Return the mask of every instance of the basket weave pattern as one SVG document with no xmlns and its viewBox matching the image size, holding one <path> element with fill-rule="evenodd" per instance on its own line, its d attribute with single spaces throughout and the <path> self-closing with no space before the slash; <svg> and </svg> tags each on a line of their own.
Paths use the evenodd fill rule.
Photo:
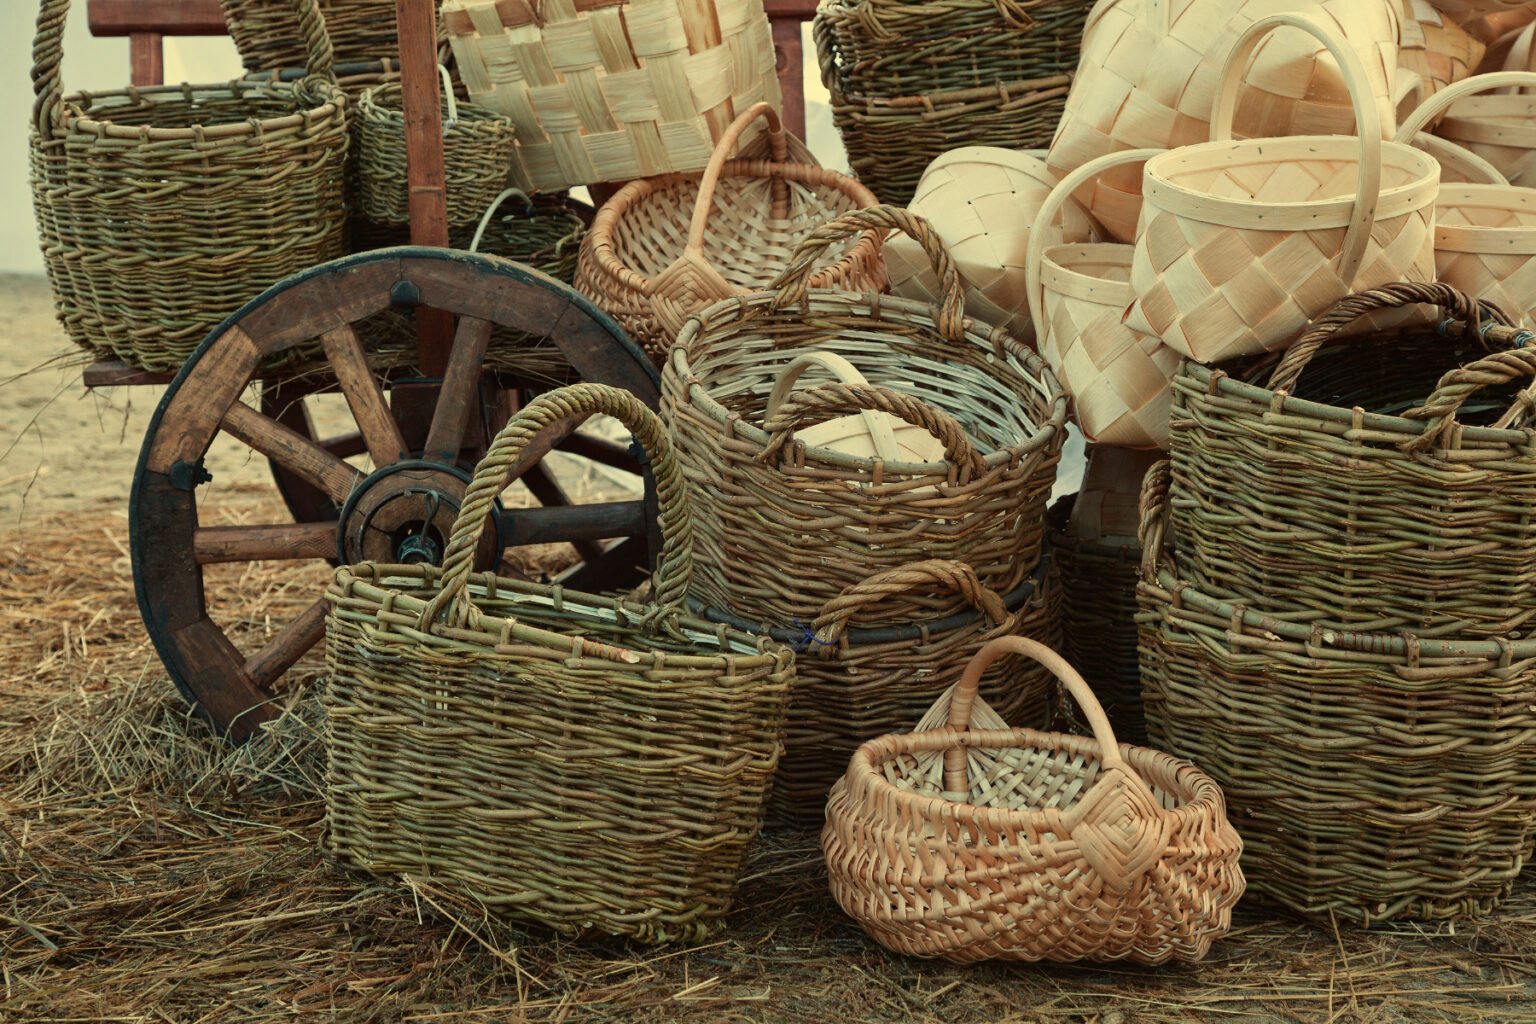
<svg viewBox="0 0 1536 1024">
<path fill-rule="evenodd" d="M 1529 323 L 1536 314 L 1536 192 L 1521 188 L 1492 185 L 1443 186 L 1436 206 L 1436 263 L 1438 279 L 1466 293 L 1477 295 Z"/>
<path fill-rule="evenodd" d="M 288 0 L 220 0 L 226 25 L 247 71 L 266 71 L 297 67 L 304 65 L 305 45 L 295 28 Z M 349 64 L 397 58 L 399 53 L 396 0 L 317 0 L 318 9 L 324 18 L 338 63 Z"/>
</svg>

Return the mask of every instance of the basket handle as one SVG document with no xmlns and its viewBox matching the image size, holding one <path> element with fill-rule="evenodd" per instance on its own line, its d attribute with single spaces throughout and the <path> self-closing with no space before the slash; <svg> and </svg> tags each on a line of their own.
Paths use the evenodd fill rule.
<svg viewBox="0 0 1536 1024">
<path fill-rule="evenodd" d="M 868 387 L 869 383 L 859 370 L 840 355 L 826 351 L 815 351 L 801 355 L 783 367 L 778 374 L 766 408 L 766 419 L 772 419 L 791 392 L 795 384 L 806 369 L 818 366 L 830 372 L 838 382 Z M 861 414 L 879 457 L 887 461 L 900 461 L 900 450 L 888 419 L 876 410 L 864 409 Z"/>
<path fill-rule="evenodd" d="M 1261 42 L 1275 29 L 1286 26 L 1301 29 L 1323 44 L 1338 62 L 1353 105 L 1361 151 L 1355 202 L 1339 255 L 1339 276 L 1346 289 L 1353 282 L 1362 262 L 1370 238 L 1379 197 L 1382 168 L 1382 130 L 1378 111 L 1366 84 L 1366 73 L 1357 54 L 1314 19 L 1299 13 L 1280 13 L 1258 19 L 1243 33 L 1223 64 L 1211 120 L 1211 139 L 1218 142 L 1231 139 L 1239 86 L 1244 72 Z"/>
<path fill-rule="evenodd" d="M 1038 344 L 1043 345 L 1045 338 L 1043 269 L 1042 264 L 1045 247 L 1044 238 L 1057 213 L 1069 197 L 1085 184 L 1106 170 L 1129 163 L 1144 162 L 1165 150 L 1148 148 L 1119 151 L 1100 156 L 1076 168 L 1055 185 L 1042 204 L 1030 229 L 1026 260 L 1026 293 L 1031 321 L 1034 325 Z"/>
<path fill-rule="evenodd" d="M 1499 71 L 1472 76 L 1438 91 L 1411 113 L 1401 124 L 1395 137 L 1396 142 L 1412 138 L 1427 127 L 1435 118 L 1445 113 L 1458 100 L 1467 96 L 1499 88 L 1536 86 L 1536 73 L 1525 71 Z"/>
<path fill-rule="evenodd" d="M 917 398 L 879 385 L 864 385 L 827 382 L 808 389 L 791 392 L 772 416 L 765 420 L 763 428 L 770 436 L 758 460 L 764 462 L 770 461 L 791 438 L 794 427 L 807 417 L 864 410 L 876 410 L 894 415 L 908 423 L 924 428 L 944 445 L 946 460 L 960 466 L 962 482 L 985 474 L 986 464 L 954 417 Z"/>
<path fill-rule="evenodd" d="M 733 121 L 722 134 L 715 147 L 701 178 L 684 252 L 697 257 L 702 253 L 708 219 L 713 210 L 715 194 L 726 162 L 736 150 L 740 138 L 750 124 L 762 118 L 768 125 L 772 163 L 785 163 L 788 159 L 787 137 L 778 113 L 769 102 L 762 101 L 753 105 Z M 782 217 L 785 212 L 777 208 L 787 203 L 788 186 L 776 176 L 771 183 L 774 194 L 775 217 Z"/>
<path fill-rule="evenodd" d="M 821 225 L 803 239 L 785 268 L 769 286 L 775 293 L 767 308 L 769 312 L 778 312 L 789 306 L 800 304 L 806 298 L 809 280 L 818 256 L 833 243 L 866 230 L 900 230 L 915 240 L 925 252 L 940 284 L 943 297 L 935 312 L 934 323 L 941 336 L 955 345 L 963 344 L 965 336 L 964 315 L 964 295 L 959 274 L 946 246 L 927 220 L 902 208 L 881 204 L 846 213 Z"/>
<path fill-rule="evenodd" d="M 1493 352 L 1444 374 L 1424 405 L 1403 413 L 1406 418 L 1423 418 L 1429 420 L 1423 433 L 1399 446 L 1406 451 L 1424 451 L 1438 444 L 1453 444 L 1456 436 L 1456 413 L 1471 396 L 1488 387 L 1531 376 L 1531 383 L 1519 392 L 1510 406 L 1492 426 L 1496 429 L 1515 428 L 1528 421 L 1536 407 L 1536 349 L 1521 347 Z M 1529 340 L 1536 340 L 1525 332 Z"/>
<path fill-rule="evenodd" d="M 1005 602 L 997 593 L 981 583 L 974 569 L 968 564 L 951 560 L 933 559 L 913 562 L 876 573 L 862 581 L 848 587 L 825 604 L 812 626 L 816 642 L 825 647 L 835 647 L 842 638 L 853 616 L 859 612 L 878 605 L 887 598 L 907 593 L 924 584 L 937 584 L 957 594 L 995 626 L 1003 624 L 1010 617 Z"/>
<path fill-rule="evenodd" d="M 1142 552 L 1140 569 L 1142 580 L 1155 582 L 1159 565 L 1164 561 L 1171 511 L 1170 502 L 1171 460 L 1163 459 L 1151 465 L 1143 479 L 1139 500 L 1138 538 Z"/>
<path fill-rule="evenodd" d="M 654 599 L 663 622 L 681 614 L 691 575 L 693 527 L 685 483 L 666 429 L 657 416 L 630 392 L 604 384 L 580 383 L 541 394 L 528 403 L 500 430 L 475 471 L 456 518 L 444 556 L 441 588 L 420 615 L 420 628 L 424 630 L 446 613 L 446 621 L 455 626 L 476 625 L 482 616 L 470 598 L 467 585 L 475 557 L 493 502 L 509 482 L 508 475 L 535 436 L 557 424 L 601 414 L 612 416 L 629 428 L 649 459 L 657 490 L 662 550 L 654 581 Z"/>
<path fill-rule="evenodd" d="M 1031 658 L 1050 671 L 1065 687 L 1081 708 L 1100 748 L 1100 762 L 1103 770 L 1120 769 L 1139 779 L 1124 761 L 1119 749 L 1119 744 L 1102 706 L 1085 680 L 1060 654 L 1036 640 L 1018 636 L 1005 636 L 988 641 L 970 660 L 951 698 L 948 727 L 962 731 L 967 729 L 977 696 L 981 676 L 989 666 L 1004 655 L 1015 654 Z M 962 793 L 968 790 L 966 748 L 956 745 L 944 752 L 944 787 L 949 792 Z"/>
<path fill-rule="evenodd" d="M 1512 320 L 1494 304 L 1479 301 L 1447 284 L 1394 282 L 1342 298 L 1308 326 L 1296 343 L 1286 350 L 1271 375 L 1268 386 L 1272 390 L 1293 391 L 1316 352 L 1342 330 L 1362 316 L 1382 310 L 1424 304 L 1439 307 L 1450 318 L 1473 324 L 1490 319 L 1496 324 L 1514 330 Z M 1501 340 L 1513 344 L 1514 334 Z"/>
<path fill-rule="evenodd" d="M 531 215 L 533 208 L 532 201 L 525 192 L 516 188 L 507 188 L 500 192 L 491 202 L 483 213 L 474 233 L 468 249 L 469 252 L 477 252 L 484 235 L 500 206 L 509 198 L 521 198 L 525 208 L 525 215 Z"/>
<path fill-rule="evenodd" d="M 1448 139 L 1425 132 L 1419 132 L 1413 139 L 1411 145 L 1436 159 L 1444 169 L 1456 170 L 1471 183 L 1510 186 L 1507 177 L 1483 157 Z"/>
</svg>

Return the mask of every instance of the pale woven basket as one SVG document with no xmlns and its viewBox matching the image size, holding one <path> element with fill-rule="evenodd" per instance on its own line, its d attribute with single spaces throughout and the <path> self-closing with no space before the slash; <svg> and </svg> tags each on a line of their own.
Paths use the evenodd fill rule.
<svg viewBox="0 0 1536 1024">
<path fill-rule="evenodd" d="M 1376 106 L 1362 84 L 1365 74 L 1355 54 L 1317 20 L 1289 12 L 1261 19 L 1246 31 L 1226 60 L 1212 120 L 1212 143 L 1185 147 L 1150 159 L 1144 169 L 1144 205 L 1130 280 L 1137 297 L 1126 322 L 1197 361 L 1214 362 L 1284 347 L 1315 316 L 1352 291 L 1399 281 L 1420 282 L 1434 279 L 1433 223 L 1440 168 L 1431 158 L 1407 145 L 1382 141 Z M 1231 141 L 1231 129 L 1240 76 L 1260 44 L 1278 27 L 1297 27 L 1316 35 L 1345 70 L 1360 127 L 1359 137 L 1315 136 Z"/>
<path fill-rule="evenodd" d="M 1398 81 L 1401 85 L 1395 91 L 1400 103 L 1406 100 L 1417 104 L 1442 89 L 1472 75 L 1485 55 L 1486 45 L 1425 0 L 1401 0 L 1402 10 L 1398 57 Z"/>
<path fill-rule="evenodd" d="M 1029 961 L 1128 960 L 1147 964 L 1199 960 L 1230 926 L 1232 908 L 1246 888 L 1239 860 L 1243 842 L 1228 820 L 1221 788 L 1194 765 L 1151 749 L 1119 744 L 1091 689 L 1059 655 L 1039 642 L 1016 636 L 992 640 L 970 661 L 963 676 L 912 733 L 885 736 L 862 745 L 831 793 L 822 840 L 833 898 L 880 944 L 899 953 L 965 962 L 993 959 Z M 1081 706 L 1095 738 L 1001 727 L 996 715 L 975 697 L 981 672 L 1008 653 L 1034 659 L 1054 673 Z"/>
<path fill-rule="evenodd" d="M 1261 12 L 1274 7 L 1247 0 L 1120 0 L 1096 5 L 1085 30 L 1081 59 L 1047 163 L 1058 177 L 1101 155 L 1127 148 L 1173 148 L 1206 141 L 1223 57 Z M 1339 69 L 1305 34 L 1284 30 L 1269 40 L 1238 95 L 1235 118 L 1239 135 L 1264 136 L 1350 131 L 1352 114 Z M 1398 22 L 1390 4 L 1355 0 L 1323 0 L 1308 12 L 1348 44 L 1367 73 L 1352 88 L 1365 88 L 1384 126 L 1396 121 L 1392 92 L 1398 45 Z M 1103 178 L 1085 203 L 1114 240 L 1130 244 L 1135 238 L 1140 175 L 1125 167 Z"/>
<path fill-rule="evenodd" d="M 1495 185 L 1460 184 L 1442 187 L 1437 201 L 1435 243 L 1438 280 L 1491 302 L 1530 325 L 1536 315 L 1536 189 Z"/>
<path fill-rule="evenodd" d="M 1433 132 L 1484 159 L 1501 173 L 1511 185 L 1536 185 L 1536 95 L 1520 92 L 1478 95 L 1493 89 L 1536 87 L 1536 72 L 1504 71 L 1474 76 L 1444 90 L 1428 100 L 1400 127 L 1399 136 L 1422 129 L 1439 117 Z"/>
<path fill-rule="evenodd" d="M 639 0 L 599 4 L 569 0 L 443 0 L 442 13 L 459 74 L 472 101 L 512 117 L 520 144 L 512 182 L 527 190 L 551 190 L 602 182 L 621 182 L 674 171 L 698 171 L 707 164 L 716 143 L 739 113 L 759 102 L 780 105 L 774 46 L 761 0 Z"/>
<path fill-rule="evenodd" d="M 1103 156 L 1072 172 L 1057 185 L 1038 212 L 1031 233 L 1027 294 L 1042 354 L 1073 400 L 1074 417 L 1089 440 L 1117 446 L 1165 448 L 1168 442 L 1168 415 L 1171 404 L 1170 380 L 1182 357 L 1157 337 L 1137 331 L 1122 321 L 1134 300 L 1130 280 L 1133 247 L 1114 243 L 1045 245 L 1045 240 L 1056 213 L 1080 187 L 1095 180 L 1103 171 L 1130 163 L 1143 163 L 1161 150 L 1130 150 Z"/>
</svg>

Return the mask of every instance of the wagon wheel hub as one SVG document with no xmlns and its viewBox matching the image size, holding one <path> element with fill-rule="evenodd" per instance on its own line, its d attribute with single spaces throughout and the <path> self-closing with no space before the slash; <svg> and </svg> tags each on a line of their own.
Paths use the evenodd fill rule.
<svg viewBox="0 0 1536 1024">
<path fill-rule="evenodd" d="M 406 460 L 380 469 L 365 478 L 348 498 L 341 511 L 338 528 L 338 558 L 344 565 L 366 561 L 407 564 L 439 564 L 471 477 L 461 468 L 421 460 Z M 494 566 L 499 558 L 497 531 L 485 531 L 476 563 L 483 567 Z"/>
</svg>

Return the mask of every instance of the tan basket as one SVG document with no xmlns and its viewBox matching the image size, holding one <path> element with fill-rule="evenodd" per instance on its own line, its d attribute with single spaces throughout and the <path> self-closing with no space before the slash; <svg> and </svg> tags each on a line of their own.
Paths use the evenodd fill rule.
<svg viewBox="0 0 1536 1024">
<path fill-rule="evenodd" d="M 1212 123 L 1212 142 L 1152 157 L 1144 169 L 1144 206 L 1130 278 L 1137 298 L 1125 321 L 1199 362 L 1214 362 L 1284 347 L 1315 317 L 1351 291 L 1398 281 L 1420 282 L 1434 280 L 1433 221 L 1440 169 L 1431 158 L 1407 145 L 1381 141 L 1376 107 L 1360 85 L 1364 72 L 1354 54 L 1317 21 L 1299 14 L 1278 14 L 1256 21 L 1227 58 Z M 1318 136 L 1230 141 L 1239 74 L 1268 35 L 1281 25 L 1302 28 L 1323 41 L 1345 69 L 1360 125 L 1360 137 Z"/>
<path fill-rule="evenodd" d="M 1223 55 L 1258 16 L 1248 8 L 1266 6 L 1237 0 L 1120 0 L 1095 7 L 1084 35 L 1082 58 L 1047 162 L 1058 178 L 1097 157 L 1126 148 L 1175 148 L 1210 139 L 1209 121 Z M 1237 99 L 1235 120 L 1241 135 L 1262 136 L 1350 131 L 1352 121 L 1339 70 L 1320 55 L 1317 43 L 1296 32 L 1280 32 L 1265 45 L 1263 57 L 1250 72 Z M 1378 110 L 1378 122 L 1387 127 L 1395 122 L 1392 92 L 1398 36 L 1397 20 L 1388 4 L 1356 0 L 1323 0 L 1310 15 L 1328 25 L 1332 34 L 1347 41 L 1367 73 L 1353 87 L 1364 88 Z M 1129 243 L 1135 238 L 1140 176 L 1127 168 L 1103 178 L 1085 204 L 1114 241 Z"/>
<path fill-rule="evenodd" d="M 1168 442 L 1169 381 L 1182 357 L 1157 338 L 1128 327 L 1122 319 L 1134 300 L 1129 281 L 1133 247 L 1114 243 L 1044 245 L 1044 240 L 1059 208 L 1083 186 L 1099 178 L 1105 170 L 1131 163 L 1143 163 L 1161 150 L 1120 151 L 1092 161 L 1068 175 L 1054 189 L 1035 217 L 1027 263 L 1029 270 L 1027 293 L 1041 353 L 1073 400 L 1075 418 L 1088 440 L 1124 447 L 1166 447 Z"/>
<path fill-rule="evenodd" d="M 461 77 L 472 100 L 513 118 L 519 142 L 519 158 L 513 167 L 513 183 L 527 190 L 551 190 L 602 182 L 623 182 L 664 173 L 700 171 L 737 113 L 759 102 L 781 104 L 774 47 L 762 0 L 649 0 L 645 2 L 538 2 L 534 0 L 443 0 L 442 14 Z"/>
<path fill-rule="evenodd" d="M 925 170 L 907 210 L 927 219 L 949 249 L 965 285 L 965 309 L 968 316 L 1003 327 L 1026 342 L 1034 335 L 1027 298 L 1026 262 L 1032 218 L 1054 187 L 1055 177 L 1041 159 L 1043 151 L 1024 152 L 984 146 L 966 146 L 941 154 Z M 882 248 L 891 294 L 936 303 L 941 299 L 940 285 L 919 245 L 904 235 L 893 235 Z M 1050 242 L 1096 242 L 1099 232 L 1081 206 L 1074 200 L 1062 203 L 1062 228 L 1048 232 Z"/>
<path fill-rule="evenodd" d="M 1536 219 L 1536 189 L 1494 185 L 1462 184 L 1442 187 L 1437 201 L 1435 243 L 1438 280 L 1490 302 L 1530 324 L 1536 316 Z"/>
<path fill-rule="evenodd" d="M 1474 76 L 1444 90 L 1429 99 L 1403 125 L 1398 135 L 1419 130 L 1440 116 L 1434 132 L 1488 161 L 1513 185 L 1536 185 L 1536 94 L 1521 93 L 1478 95 L 1492 89 L 1536 86 L 1536 73 L 1504 71 Z"/>
<path fill-rule="evenodd" d="M 1493 15 L 1516 12 L 1531 5 L 1531 0 L 1434 0 L 1434 6 L 1460 20 L 1466 20 Z"/>
<path fill-rule="evenodd" d="M 1240 838 L 1228 820 L 1220 787 L 1194 765 L 1151 749 L 1119 744 L 1090 687 L 1052 649 L 1024 637 L 993 639 L 972 659 L 960 681 L 913 733 L 885 736 L 862 745 L 831 793 L 822 839 L 833 897 L 878 943 L 896 952 L 966 962 L 988 959 L 1073 961 L 1126 959 L 1148 964 L 1199 960 L 1230 926 L 1232 908 L 1244 891 Z M 1094 739 L 1023 729 L 976 728 L 995 716 L 976 700 L 981 672 L 1006 654 L 1022 655 L 1043 664 L 1065 685 L 1091 723 Z"/>
<path fill-rule="evenodd" d="M 1408 102 L 1416 105 L 1440 90 L 1472 75 L 1482 60 L 1486 49 L 1485 45 L 1435 8 L 1426 0 L 1401 0 L 1402 10 L 1398 58 L 1399 103 Z"/>
<path fill-rule="evenodd" d="M 762 289 L 783 270 L 796 246 L 819 225 L 839 214 L 876 205 L 875 195 L 849 177 L 818 166 L 800 142 L 782 128 L 779 116 L 764 102 L 743 113 L 722 136 L 702 177 L 682 176 L 630 182 L 599 210 L 582 248 L 576 288 L 614 317 L 660 366 L 686 318 L 718 300 Z M 852 242 L 833 248 L 812 274 L 811 287 L 880 291 L 884 284 L 878 232 L 863 232 Z M 761 120 L 767 124 L 768 159 L 728 159 L 742 137 Z"/>
</svg>

